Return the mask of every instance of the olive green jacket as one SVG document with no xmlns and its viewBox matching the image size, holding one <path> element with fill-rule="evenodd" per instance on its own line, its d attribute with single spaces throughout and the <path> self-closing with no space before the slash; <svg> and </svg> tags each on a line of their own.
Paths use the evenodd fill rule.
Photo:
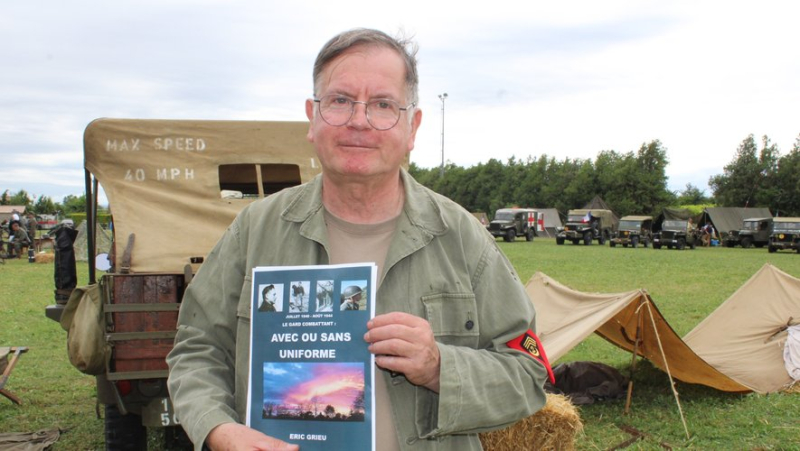
<svg viewBox="0 0 800 451">
<path fill-rule="evenodd" d="M 376 314 L 397 311 L 407 312 L 429 320 L 441 353 L 440 394 L 380 371 L 376 376 L 387 379 L 400 448 L 418 450 L 459 450 L 482 449 L 476 433 L 509 425 L 543 407 L 546 398 L 542 387 L 547 374 L 543 365 L 526 354 L 509 348 L 506 343 L 534 327 L 534 310 L 516 273 L 483 226 L 457 204 L 423 187 L 402 170 L 406 199 L 385 263 L 376 302 Z M 328 264 L 327 241 L 321 196 L 321 180 L 319 176 L 307 184 L 285 190 L 247 207 L 240 213 L 208 257 L 186 291 L 180 311 L 175 347 L 167 358 L 170 367 L 169 388 L 178 416 L 198 450 L 212 428 L 225 422 L 244 422 L 249 368 L 249 347 L 251 268 L 261 266 Z"/>
</svg>

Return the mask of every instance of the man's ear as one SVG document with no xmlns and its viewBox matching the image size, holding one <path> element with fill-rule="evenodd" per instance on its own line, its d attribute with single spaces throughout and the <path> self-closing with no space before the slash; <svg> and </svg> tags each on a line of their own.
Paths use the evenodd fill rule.
<svg viewBox="0 0 800 451">
<path fill-rule="evenodd" d="M 309 128 L 307 134 L 307 140 L 313 143 L 314 141 L 313 135 L 314 115 L 314 110 L 315 102 L 311 99 L 307 99 L 305 105 L 306 114 L 309 121 Z"/>
<path fill-rule="evenodd" d="M 420 108 L 415 108 L 413 114 L 411 122 L 411 128 L 410 135 L 408 143 L 408 152 L 414 149 L 416 134 L 419 127 L 421 123 L 422 116 L 422 112 Z"/>
</svg>

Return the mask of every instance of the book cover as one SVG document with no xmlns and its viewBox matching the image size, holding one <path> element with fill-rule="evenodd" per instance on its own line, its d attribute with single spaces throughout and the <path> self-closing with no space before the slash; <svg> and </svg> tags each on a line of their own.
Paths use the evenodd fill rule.
<svg viewBox="0 0 800 451">
<path fill-rule="evenodd" d="M 374 316 L 377 270 L 374 264 L 334 265 L 254 268 L 252 275 L 250 370 L 248 389 L 248 426 L 290 443 L 300 444 L 302 450 L 328 450 L 332 449 L 375 450 L 374 403 L 374 359 L 363 338 L 368 320 Z"/>
</svg>

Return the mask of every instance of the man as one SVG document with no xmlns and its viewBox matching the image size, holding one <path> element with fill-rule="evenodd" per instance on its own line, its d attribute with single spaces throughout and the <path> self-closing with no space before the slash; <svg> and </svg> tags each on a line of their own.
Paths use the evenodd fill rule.
<svg viewBox="0 0 800 451">
<path fill-rule="evenodd" d="M 12 221 L 10 225 L 9 239 L 7 252 L 11 258 L 20 258 L 21 252 L 21 248 L 24 246 L 30 246 L 31 242 L 26 231 L 21 226 L 19 221 Z"/>
<path fill-rule="evenodd" d="M 341 299 L 340 308 L 341 311 L 352 310 L 359 310 L 359 302 L 361 298 L 362 292 L 361 288 L 357 286 L 353 285 L 344 289 L 341 295 Z"/>
<path fill-rule="evenodd" d="M 476 433 L 509 425 L 539 409 L 546 402 L 542 386 L 548 372 L 546 363 L 535 359 L 534 310 L 514 270 L 485 229 L 464 209 L 416 183 L 401 167 L 412 149 L 423 113 L 416 107 L 418 81 L 415 56 L 409 42 L 398 41 L 378 31 L 357 29 L 337 35 L 322 48 L 313 67 L 314 98 L 306 101 L 306 113 L 310 123 L 308 138 L 314 145 L 324 171 L 308 184 L 288 189 L 245 207 L 210 254 L 188 288 L 182 304 L 175 347 L 167 359 L 170 366 L 169 386 L 176 412 L 198 450 L 204 441 L 212 449 L 299 449 L 239 424 L 245 419 L 249 347 L 250 269 L 259 266 L 376 262 L 380 273 L 375 318 L 368 323 L 367 341 L 379 370 L 375 377 L 377 440 L 381 449 L 458 450 L 482 449 Z"/>
<path fill-rule="evenodd" d="M 262 289 L 262 301 L 258 309 L 261 312 L 276 312 L 277 290 L 276 292 L 274 284 L 269 284 Z"/>
</svg>

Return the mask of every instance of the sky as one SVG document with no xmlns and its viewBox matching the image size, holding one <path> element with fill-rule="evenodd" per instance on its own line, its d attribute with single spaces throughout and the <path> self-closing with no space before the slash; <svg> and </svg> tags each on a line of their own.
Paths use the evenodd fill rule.
<svg viewBox="0 0 800 451">
<path fill-rule="evenodd" d="M 315 401 L 320 404 L 321 410 L 330 404 L 337 412 L 348 415 L 358 394 L 364 391 L 365 383 L 364 363 L 360 362 L 313 363 L 298 363 L 294 362 L 282 363 L 266 362 L 263 367 L 264 380 L 263 387 L 263 401 L 286 406 L 309 405 Z"/>
<path fill-rule="evenodd" d="M 765 134 L 783 155 L 791 150 L 800 134 L 800 47 L 796 31 L 800 3 L 789 1 L 588 1 L 553 2 L 511 1 L 492 3 L 407 0 L 393 4 L 359 1 L 326 1 L 118 0 L 111 2 L 37 0 L 4 3 L 0 15 L 0 154 L 0 192 L 26 190 L 32 197 L 49 196 L 55 201 L 84 192 L 82 133 L 91 120 L 102 117 L 125 118 L 306 121 L 303 102 L 312 95 L 311 69 L 318 50 L 335 33 L 360 26 L 412 36 L 419 45 L 420 103 L 423 119 L 410 160 L 422 168 L 438 167 L 443 161 L 465 167 L 496 159 L 537 157 L 544 154 L 557 159 L 594 159 L 600 151 L 632 152 L 657 138 L 667 150 L 669 189 L 681 192 L 689 182 L 709 194 L 708 177 L 722 173 L 743 140 L 753 133 L 758 143 Z"/>
</svg>

